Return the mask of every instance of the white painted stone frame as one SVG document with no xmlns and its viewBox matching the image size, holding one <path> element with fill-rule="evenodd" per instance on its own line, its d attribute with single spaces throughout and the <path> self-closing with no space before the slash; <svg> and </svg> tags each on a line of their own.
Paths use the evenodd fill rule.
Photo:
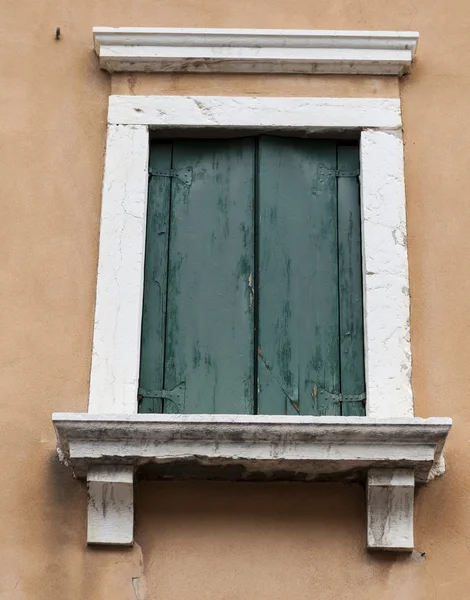
<svg viewBox="0 0 470 600">
<path fill-rule="evenodd" d="M 177 28 L 95 27 L 93 31 L 95 51 L 99 57 L 101 68 L 111 72 L 197 72 L 278 73 L 336 74 L 403 75 L 409 71 L 416 49 L 419 36 L 417 32 L 380 31 L 296 30 Z"/>
<path fill-rule="evenodd" d="M 89 413 L 136 414 L 139 367 L 148 173 L 149 130 L 180 129 L 197 135 L 197 129 L 212 130 L 244 129 L 253 131 L 327 133 L 354 131 L 360 136 L 361 188 L 367 417 L 413 417 L 413 401 L 410 381 L 411 361 L 409 330 L 409 305 L 405 199 L 400 103 L 399 99 L 340 99 L 318 98 L 111 96 L 109 101 L 108 132 L 102 202 L 100 243 L 89 406 Z"/>
<path fill-rule="evenodd" d="M 413 549 L 413 492 L 415 480 L 425 482 L 442 464 L 442 449 L 451 424 L 451 419 L 414 419 L 410 374 L 409 306 L 402 135 L 399 99 L 385 99 L 111 96 L 103 190 L 98 274 L 89 405 L 89 414 L 61 413 L 53 415 L 59 454 L 78 476 L 88 475 L 88 543 L 133 544 L 133 499 L 134 469 L 144 464 L 193 459 L 195 452 L 204 464 L 229 464 L 241 460 L 246 468 L 264 469 L 267 474 L 279 466 L 284 470 L 309 472 L 312 478 L 329 474 L 367 474 L 368 504 L 367 546 L 372 549 L 405 550 Z M 360 142 L 367 417 L 283 417 L 204 415 L 138 415 L 137 394 L 139 373 L 148 172 L 149 132 L 172 128 L 182 130 L 187 134 L 233 130 L 327 134 L 357 132 Z"/>
</svg>

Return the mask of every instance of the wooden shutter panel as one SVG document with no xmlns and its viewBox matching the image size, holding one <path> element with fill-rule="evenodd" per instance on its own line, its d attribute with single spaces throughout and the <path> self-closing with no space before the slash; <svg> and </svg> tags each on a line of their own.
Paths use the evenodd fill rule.
<svg viewBox="0 0 470 600">
<path fill-rule="evenodd" d="M 164 385 L 164 355 L 166 314 L 168 246 L 171 182 L 170 177 L 153 176 L 149 182 L 146 236 L 144 279 L 144 293 L 142 323 L 140 371 L 139 387 L 149 391 L 162 390 Z M 149 170 L 154 173 L 171 169 L 172 143 L 153 143 L 150 149 Z M 139 406 L 139 413 L 161 413 L 163 408 L 162 398 L 142 396 Z"/>
<path fill-rule="evenodd" d="M 357 146 L 344 146 L 338 145 L 338 223 L 340 323 L 340 358 L 341 372 L 342 414 L 346 416 L 361 416 L 365 414 L 364 404 L 357 396 L 364 394 L 365 390 L 362 282 L 361 227 L 360 203 L 358 178 L 356 175 L 359 171 L 359 155 Z"/>
<path fill-rule="evenodd" d="M 364 389 L 360 215 L 357 147 L 327 141 L 264 137 L 259 140 L 257 164 L 254 139 L 185 141 L 151 144 L 150 169 L 154 174 L 149 185 L 140 387 L 146 390 L 161 391 L 159 396 L 143 396 L 140 412 L 234 413 L 363 415 L 365 411 L 361 399 Z"/>
<path fill-rule="evenodd" d="M 253 375 L 254 350 L 253 345 L 253 295 L 252 291 L 253 261 L 254 139 L 233 139 L 228 140 L 191 140 L 174 142 L 172 168 L 177 171 L 188 167 L 192 168 L 192 180 L 189 185 L 175 177 L 172 182 L 165 365 L 165 389 L 171 390 L 179 386 L 185 386 L 185 413 L 253 413 Z M 164 403 L 165 412 L 173 412 L 171 403 Z"/>
<path fill-rule="evenodd" d="M 331 395 L 340 393 L 338 261 L 336 175 L 336 144 L 331 141 L 261 137 L 259 145 L 259 212 L 258 233 L 259 255 L 258 282 L 259 297 L 258 302 L 259 327 L 258 334 L 258 412 L 262 414 L 298 414 L 307 415 L 340 414 L 339 398 Z"/>
</svg>

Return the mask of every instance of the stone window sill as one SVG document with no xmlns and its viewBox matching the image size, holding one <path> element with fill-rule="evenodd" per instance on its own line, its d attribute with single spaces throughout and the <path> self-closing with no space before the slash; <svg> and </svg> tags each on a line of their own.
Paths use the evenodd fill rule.
<svg viewBox="0 0 470 600">
<path fill-rule="evenodd" d="M 413 500 L 415 483 L 422 484 L 444 471 L 442 453 L 444 444 L 451 425 L 451 418 L 300 417 L 224 415 L 101 415 L 70 413 L 54 413 L 53 421 L 58 441 L 58 452 L 63 462 L 71 467 L 76 477 L 89 479 L 89 509 L 88 542 L 93 543 L 133 544 L 133 487 L 135 474 L 141 472 L 152 478 L 200 478 L 229 480 L 366 481 L 368 510 L 367 543 L 370 549 L 409 550 L 413 549 Z"/>
</svg>

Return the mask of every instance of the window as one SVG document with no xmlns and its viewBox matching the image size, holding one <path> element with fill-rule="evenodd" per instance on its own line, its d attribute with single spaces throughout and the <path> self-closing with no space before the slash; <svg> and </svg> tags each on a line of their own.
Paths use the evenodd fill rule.
<svg viewBox="0 0 470 600">
<path fill-rule="evenodd" d="M 180 469 L 188 460 L 204 467 L 237 466 L 238 473 L 256 473 L 262 478 L 307 476 L 308 480 L 367 480 L 367 536 L 369 548 L 392 550 L 413 548 L 413 481 L 424 483 L 444 470 L 442 452 L 452 419 L 414 417 L 410 380 L 409 307 L 405 201 L 400 100 L 377 98 L 303 98 L 180 96 L 111 96 L 109 102 L 107 146 L 103 187 L 99 257 L 89 403 L 88 413 L 54 413 L 53 418 L 62 460 L 72 467 L 76 476 L 88 478 L 88 542 L 94 543 L 133 544 L 135 469 Z M 240 130 L 297 134 L 337 135 L 346 133 L 359 137 L 364 317 L 364 344 L 367 415 L 355 418 L 275 415 L 137 414 L 144 285 L 144 247 L 148 199 L 149 136 L 174 132 L 221 135 Z M 338 208 L 344 208 L 342 189 L 354 189 L 356 210 L 358 205 L 357 182 L 338 160 L 344 144 L 338 144 L 336 163 L 325 166 L 324 178 L 335 168 Z M 181 173 L 169 160 L 162 171 L 172 187 L 191 179 L 187 199 L 197 190 L 196 166 L 186 165 Z M 253 199 L 260 205 L 261 164 L 254 155 Z M 299 175 L 291 172 L 286 187 L 292 199 L 299 184 Z M 260 209 L 253 217 L 253 234 L 259 251 L 260 216 Z M 258 310 L 264 285 L 253 280 L 255 306 Z M 346 395 L 344 365 L 354 366 L 353 360 L 341 360 L 342 400 Z M 342 302 L 338 302 L 340 331 L 348 331 Z M 162 402 L 157 410 L 170 410 L 167 394 L 156 388 Z M 338 297 L 355 299 L 354 293 L 343 296 L 339 277 Z M 338 243 L 338 273 L 342 272 L 341 248 Z M 359 404 L 342 402 L 343 412 Z M 187 401 L 185 385 L 185 411 L 192 410 Z M 165 374 L 164 363 L 160 363 L 161 379 Z M 301 239 L 295 230 L 293 245 Z M 253 371 L 258 364 L 253 351 Z M 175 200 L 173 189 L 169 188 L 170 199 Z M 277 236 L 275 250 L 283 239 Z M 362 356 L 353 350 L 347 356 Z M 260 252 L 252 260 L 260 262 Z"/>
<path fill-rule="evenodd" d="M 365 415 L 365 391 L 362 294 L 361 229 L 358 176 L 359 163 L 358 146 L 329 140 L 265 136 L 224 139 L 157 141 L 151 143 L 139 392 L 139 412 L 305 415 Z"/>
</svg>

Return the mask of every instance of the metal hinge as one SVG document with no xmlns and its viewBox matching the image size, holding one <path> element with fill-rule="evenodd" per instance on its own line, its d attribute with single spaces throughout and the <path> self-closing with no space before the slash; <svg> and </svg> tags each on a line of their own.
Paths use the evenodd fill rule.
<svg viewBox="0 0 470 600">
<path fill-rule="evenodd" d="M 177 178 L 185 184 L 189 186 L 192 182 L 193 171 L 192 167 L 188 167 L 177 170 L 172 169 L 166 170 L 161 170 L 149 171 L 149 180 L 154 176 Z"/>
<path fill-rule="evenodd" d="M 349 171 L 337 169 L 335 172 L 336 177 L 354 178 L 358 178 L 360 175 L 360 170 L 355 170 Z"/>
<path fill-rule="evenodd" d="M 366 399 L 366 394 L 364 393 L 354 395 L 348 394 L 341 394 L 331 393 L 318 387 L 317 392 L 317 397 L 321 396 L 334 402 L 342 403 L 359 402 L 364 403 Z"/>
<path fill-rule="evenodd" d="M 333 177 L 339 178 L 343 178 L 356 179 L 359 183 L 360 177 L 360 169 L 349 170 L 339 169 L 334 169 L 328 166 L 324 165 L 319 165 L 318 170 L 318 179 L 317 183 L 320 187 Z M 319 192 L 314 190 L 314 196 Z"/>
<path fill-rule="evenodd" d="M 142 388 L 138 388 L 138 399 L 140 403 L 144 398 L 155 399 L 160 399 L 168 402 L 172 404 L 175 410 L 168 410 L 165 412 L 173 412 L 180 413 L 184 412 L 185 404 L 185 383 L 181 383 L 172 390 L 146 390 Z"/>
</svg>

